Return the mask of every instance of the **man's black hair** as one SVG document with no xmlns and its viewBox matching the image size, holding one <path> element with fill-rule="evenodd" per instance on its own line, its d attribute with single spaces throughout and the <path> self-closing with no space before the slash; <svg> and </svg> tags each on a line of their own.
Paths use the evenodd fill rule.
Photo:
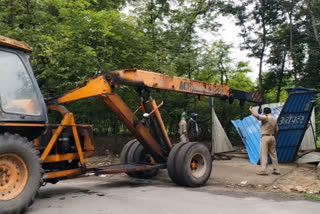
<svg viewBox="0 0 320 214">
<path fill-rule="evenodd" d="M 197 119 L 198 114 L 196 113 L 191 113 L 190 117 L 195 120 Z"/>
<path fill-rule="evenodd" d="M 270 114 L 271 112 L 271 108 L 267 107 L 265 107 L 263 111 L 265 114 Z"/>
</svg>

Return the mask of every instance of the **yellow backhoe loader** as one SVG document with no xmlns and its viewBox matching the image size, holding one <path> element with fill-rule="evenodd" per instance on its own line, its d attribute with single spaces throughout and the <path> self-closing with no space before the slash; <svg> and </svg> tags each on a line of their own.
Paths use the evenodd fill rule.
<svg viewBox="0 0 320 214">
<path fill-rule="evenodd" d="M 134 69 L 107 72 L 89 80 L 81 86 L 57 98 L 44 100 L 28 60 L 28 54 L 32 51 L 26 44 L 0 35 L 0 214 L 23 213 L 32 204 L 41 185 L 45 182 L 55 183 L 60 180 L 73 178 L 90 174 L 125 173 L 132 177 L 145 178 L 151 178 L 157 174 L 159 170 L 167 168 L 170 177 L 176 184 L 188 187 L 198 187 L 204 185 L 211 174 L 212 158 L 208 148 L 203 144 L 196 142 L 173 144 L 168 135 L 159 110 L 163 103 L 157 104 L 151 95 L 152 89 L 156 89 L 179 92 L 203 96 L 219 97 L 230 100 L 239 99 L 242 104 L 246 101 L 261 104 L 263 100 L 261 94 L 257 92 L 252 93 L 232 90 L 227 86 L 191 80 L 179 77 L 170 77 L 163 74 Z M 120 156 L 121 164 L 115 165 L 109 165 L 97 168 L 86 168 L 85 158 L 93 155 L 94 150 L 93 141 L 93 130 L 91 125 L 76 125 L 73 114 L 60 104 L 72 101 L 83 99 L 89 97 L 96 97 L 102 99 L 135 137 L 124 146 Z M 140 95 L 140 99 L 137 103 L 138 109 L 133 112 L 113 90 L 120 85 L 135 87 Z M 47 111 L 55 111 L 61 114 L 62 119 L 60 124 L 48 124 Z M 143 118 L 136 117 L 137 111 L 143 111 Z"/>
</svg>

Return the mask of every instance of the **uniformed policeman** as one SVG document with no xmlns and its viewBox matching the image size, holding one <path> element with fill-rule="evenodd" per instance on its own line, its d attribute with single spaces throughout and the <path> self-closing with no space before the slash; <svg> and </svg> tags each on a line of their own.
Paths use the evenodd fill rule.
<svg viewBox="0 0 320 214">
<path fill-rule="evenodd" d="M 251 114 L 259 120 L 261 121 L 260 132 L 260 157 L 261 171 L 256 174 L 261 175 L 268 175 L 267 169 L 267 165 L 268 155 L 268 153 L 270 157 L 273 165 L 273 174 L 280 175 L 280 172 L 277 158 L 276 149 L 276 143 L 275 136 L 276 136 L 278 132 L 278 128 L 277 121 L 272 117 L 271 113 L 271 109 L 267 107 L 265 107 L 263 111 L 263 115 L 259 115 L 253 111 L 251 105 L 249 109 L 251 113 Z"/>
</svg>

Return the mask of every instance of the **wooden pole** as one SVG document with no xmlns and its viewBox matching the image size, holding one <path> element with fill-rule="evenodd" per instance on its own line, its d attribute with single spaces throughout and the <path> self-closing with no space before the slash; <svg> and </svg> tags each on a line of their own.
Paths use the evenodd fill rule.
<svg viewBox="0 0 320 214">
<path fill-rule="evenodd" d="M 215 126 L 214 121 L 214 117 L 215 113 L 214 108 L 214 99 L 213 97 L 209 98 L 212 100 L 210 100 L 211 106 L 211 134 L 212 132 L 211 141 L 211 154 L 214 155 L 215 153 L 215 146 L 214 133 L 215 135 L 214 130 L 215 130 L 214 127 Z"/>
</svg>

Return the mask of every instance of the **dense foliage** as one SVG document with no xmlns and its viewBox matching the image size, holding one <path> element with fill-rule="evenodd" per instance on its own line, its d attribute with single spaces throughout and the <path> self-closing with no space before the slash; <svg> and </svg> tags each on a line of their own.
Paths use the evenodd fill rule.
<svg viewBox="0 0 320 214">
<path fill-rule="evenodd" d="M 320 89 L 320 2 L 311 0 L 261 0 L 255 1 L 249 0 L 242 4 L 242 1 L 182 0 L 173 1 L 165 0 L 51 0 L 0 0 L 0 34 L 27 42 L 33 49 L 30 59 L 37 79 L 44 96 L 48 97 L 58 95 L 76 87 L 97 73 L 124 68 L 137 68 L 221 84 L 226 84 L 235 89 L 250 91 L 260 89 L 264 92 L 268 102 L 285 101 L 286 95 L 283 89 L 287 87 L 300 86 Z M 256 85 L 246 75 L 251 71 L 246 62 L 236 62 L 230 58 L 231 45 L 218 40 L 210 43 L 199 36 L 199 30 L 216 32 L 220 27 L 216 20 L 219 15 L 234 15 L 242 31 L 241 35 L 244 39 L 243 47 L 251 51 L 250 57 L 260 58 L 260 72 Z M 207 100 L 199 101 L 197 97 L 176 93 L 156 92 L 152 94 L 158 101 L 165 100 L 165 105 L 160 109 L 170 134 L 176 134 L 179 118 L 182 111 L 199 112 L 203 133 L 207 136 L 207 127 L 210 127 L 210 111 Z M 93 123 L 98 134 L 115 134 L 127 131 L 100 99 L 92 98 L 68 104 L 67 107 L 74 112 L 78 123 Z M 216 111 L 228 134 L 234 135 L 229 120 L 239 118 L 241 113 L 237 102 L 231 105 L 217 99 L 215 103 Z M 116 90 L 133 111 L 138 105 L 138 96 L 133 88 L 121 87 Z"/>
</svg>

